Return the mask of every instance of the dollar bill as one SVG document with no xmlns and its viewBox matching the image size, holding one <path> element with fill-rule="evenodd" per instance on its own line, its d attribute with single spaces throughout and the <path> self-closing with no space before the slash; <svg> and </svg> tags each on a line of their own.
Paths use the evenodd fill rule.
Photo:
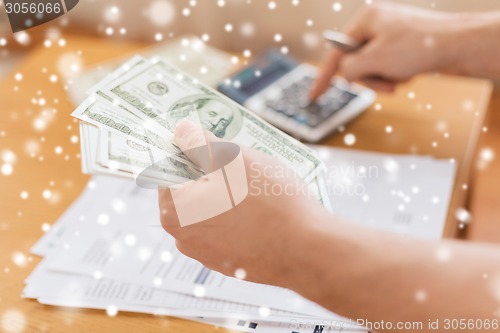
<svg viewBox="0 0 500 333">
<path fill-rule="evenodd" d="M 82 161 L 85 173 L 102 173 L 122 176 L 127 178 L 136 179 L 140 176 L 142 180 L 146 180 L 153 184 L 165 186 L 170 186 L 182 183 L 199 177 L 200 173 L 194 173 L 177 161 L 170 159 L 161 151 L 152 151 L 146 147 L 139 144 L 113 132 L 101 129 L 87 123 L 81 123 Z"/>
<path fill-rule="evenodd" d="M 95 92 L 102 100 L 136 116 L 144 121 L 151 120 L 157 125 L 172 132 L 179 121 L 183 119 L 190 119 L 199 123 L 217 136 L 238 144 L 265 152 L 279 159 L 296 171 L 300 177 L 309 182 L 317 175 L 323 164 L 313 151 L 304 145 L 280 131 L 246 109 L 217 92 L 183 73 L 175 67 L 157 59 L 153 59 L 136 66 L 128 72 L 109 83 L 101 87 Z"/>
<path fill-rule="evenodd" d="M 189 119 L 200 124 L 218 137 L 271 155 L 280 160 L 298 176 L 306 181 L 313 194 L 325 207 L 329 208 L 329 202 L 321 172 L 323 164 L 311 149 L 280 131 L 247 110 L 215 91 L 183 73 L 173 66 L 158 59 L 145 59 L 137 55 L 93 87 L 90 97 L 71 114 L 84 122 L 81 127 L 82 139 L 82 169 L 88 173 L 101 173 L 132 178 L 145 184 L 172 186 L 200 177 L 203 172 L 187 158 L 173 142 L 173 132 L 177 123 L 184 119 Z"/>
<path fill-rule="evenodd" d="M 190 161 L 183 154 L 172 142 L 173 134 L 164 128 L 159 127 L 153 123 L 145 121 L 128 112 L 125 112 L 105 103 L 88 99 L 72 113 L 72 116 L 101 128 L 127 137 L 127 139 L 152 149 L 152 150 L 159 149 L 165 152 L 170 157 L 188 166 L 194 171 L 198 168 Z"/>
</svg>

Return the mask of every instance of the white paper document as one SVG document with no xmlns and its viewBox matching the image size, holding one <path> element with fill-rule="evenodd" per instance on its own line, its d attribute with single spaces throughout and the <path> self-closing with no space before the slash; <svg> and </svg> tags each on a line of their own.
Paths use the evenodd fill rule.
<svg viewBox="0 0 500 333">
<path fill-rule="evenodd" d="M 325 178 L 333 212 L 349 221 L 400 234 L 429 239 L 437 239 L 442 238 L 455 178 L 456 164 L 450 159 L 438 160 L 425 156 L 385 154 L 319 146 L 312 146 L 327 166 Z"/>
</svg>

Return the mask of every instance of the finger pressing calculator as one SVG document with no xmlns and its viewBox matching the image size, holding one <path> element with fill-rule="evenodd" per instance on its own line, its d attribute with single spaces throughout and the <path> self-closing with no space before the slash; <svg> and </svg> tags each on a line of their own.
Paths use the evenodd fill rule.
<svg viewBox="0 0 500 333">
<path fill-rule="evenodd" d="M 272 50 L 258 57 L 249 65 L 225 80 L 218 86 L 218 90 L 279 128 L 300 139 L 311 142 L 317 142 L 336 129 L 364 111 L 375 99 L 376 95 L 374 91 L 354 83 L 350 83 L 339 77 L 334 78 L 330 87 L 315 103 L 310 102 L 308 96 L 310 88 L 315 79 L 317 69 L 313 66 L 304 63 L 300 64 L 294 59 L 279 52 Z"/>
</svg>

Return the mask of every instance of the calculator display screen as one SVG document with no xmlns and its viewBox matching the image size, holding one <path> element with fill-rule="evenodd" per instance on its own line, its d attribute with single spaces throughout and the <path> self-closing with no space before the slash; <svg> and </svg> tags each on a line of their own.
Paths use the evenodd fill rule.
<svg viewBox="0 0 500 333">
<path fill-rule="evenodd" d="M 256 58 L 251 64 L 230 77 L 229 84 L 222 83 L 217 87 L 220 91 L 234 100 L 239 103 L 243 103 L 249 98 L 255 95 L 278 80 L 298 65 L 295 60 L 282 54 L 278 51 L 272 50 Z"/>
<path fill-rule="evenodd" d="M 252 67 L 248 68 L 241 73 L 241 77 L 235 79 L 239 79 L 241 85 L 239 90 L 249 97 L 255 94 L 265 88 L 290 71 L 290 69 L 282 64 L 278 63 L 274 63 L 267 67 L 262 68 L 256 67 Z"/>
</svg>

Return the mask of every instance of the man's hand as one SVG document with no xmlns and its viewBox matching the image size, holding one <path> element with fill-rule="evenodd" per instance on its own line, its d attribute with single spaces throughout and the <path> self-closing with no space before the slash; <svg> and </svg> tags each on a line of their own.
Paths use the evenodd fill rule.
<svg viewBox="0 0 500 333">
<path fill-rule="evenodd" d="M 159 199 L 162 224 L 166 231 L 176 238 L 178 248 L 182 253 L 199 261 L 207 267 L 233 277 L 237 269 L 246 271 L 246 279 L 251 281 L 290 287 L 293 282 L 293 270 L 300 270 L 298 263 L 309 258 L 303 257 L 304 253 L 295 252 L 298 244 L 304 245 L 311 231 L 321 221 L 327 221 L 329 214 L 312 196 L 304 195 L 299 188 L 304 185 L 292 174 L 285 175 L 286 167 L 270 156 L 257 151 L 242 148 L 249 191 L 247 197 L 237 206 L 213 218 L 185 227 L 180 226 L 173 199 L 171 189 L 160 189 Z M 207 171 L 207 175 L 193 183 L 185 183 L 182 191 L 189 194 L 190 186 L 196 186 L 196 193 L 203 193 L 206 197 L 216 195 L 210 191 L 210 183 L 217 180 L 209 173 L 214 161 L 225 160 L 224 151 L 214 149 L 208 161 L 191 149 L 205 144 L 209 146 L 222 141 L 207 131 L 202 132 L 194 123 L 183 121 L 177 126 L 175 132 L 176 143 L 188 156 L 193 162 Z M 203 205 L 203 196 L 195 196 L 193 191 L 193 196 L 187 195 L 187 203 L 194 210 Z"/>
<path fill-rule="evenodd" d="M 500 50 L 495 42 L 500 36 L 498 29 L 492 29 L 499 26 L 499 13 L 454 14 L 428 10 L 391 3 L 381 3 L 364 7 L 347 27 L 346 33 L 365 46 L 352 53 L 346 53 L 334 48 L 328 55 L 322 67 L 320 75 L 310 93 L 310 98 L 315 101 L 329 86 L 332 76 L 339 72 L 349 80 L 359 80 L 374 89 L 384 92 L 393 92 L 396 83 L 407 81 L 418 73 L 439 71 L 459 74 L 484 75 L 492 76 L 494 73 L 490 70 L 492 66 L 498 67 L 496 59 Z M 489 68 L 485 72 L 484 67 Z"/>
<path fill-rule="evenodd" d="M 281 286 L 292 290 L 336 313 L 355 319 L 364 318 L 369 322 L 399 322 L 424 323 L 424 327 L 414 327 L 414 331 L 433 332 L 426 324 L 430 320 L 437 320 L 441 323 L 450 318 L 484 319 L 498 321 L 494 314 L 498 307 L 497 293 L 493 292 L 500 264 L 500 252 L 499 247 L 464 243 L 456 241 L 429 241 L 392 234 L 359 225 L 342 222 L 324 210 L 316 200 L 300 194 L 266 195 L 264 184 L 272 185 L 275 189 L 295 183 L 295 177 L 275 177 L 264 171 L 266 167 L 278 168 L 283 166 L 274 159 L 256 151 L 242 149 L 249 182 L 250 192 L 244 201 L 229 211 L 197 224 L 180 227 L 170 190 L 160 190 L 160 207 L 162 224 L 166 230 L 176 238 L 178 250 L 210 268 L 233 277 L 237 269 L 246 270 L 246 280 Z M 213 161 L 205 161 L 191 152 L 193 147 L 220 141 L 210 133 L 197 130 L 195 124 L 183 122 L 176 129 L 176 143 L 191 159 L 209 172 Z M 215 180 L 209 175 L 195 182 L 197 191 Z M 194 211 L 204 203 L 194 199 L 190 204 Z M 489 329 L 473 330 L 468 331 L 497 332 L 490 324 Z M 443 250 L 450 255 L 446 260 L 440 259 Z M 215 151 L 212 157 L 216 160 L 221 152 Z M 390 328 L 379 332 L 391 332 Z M 461 303 L 457 299 L 468 300 Z M 206 196 L 214 195 L 207 191 Z"/>
</svg>

